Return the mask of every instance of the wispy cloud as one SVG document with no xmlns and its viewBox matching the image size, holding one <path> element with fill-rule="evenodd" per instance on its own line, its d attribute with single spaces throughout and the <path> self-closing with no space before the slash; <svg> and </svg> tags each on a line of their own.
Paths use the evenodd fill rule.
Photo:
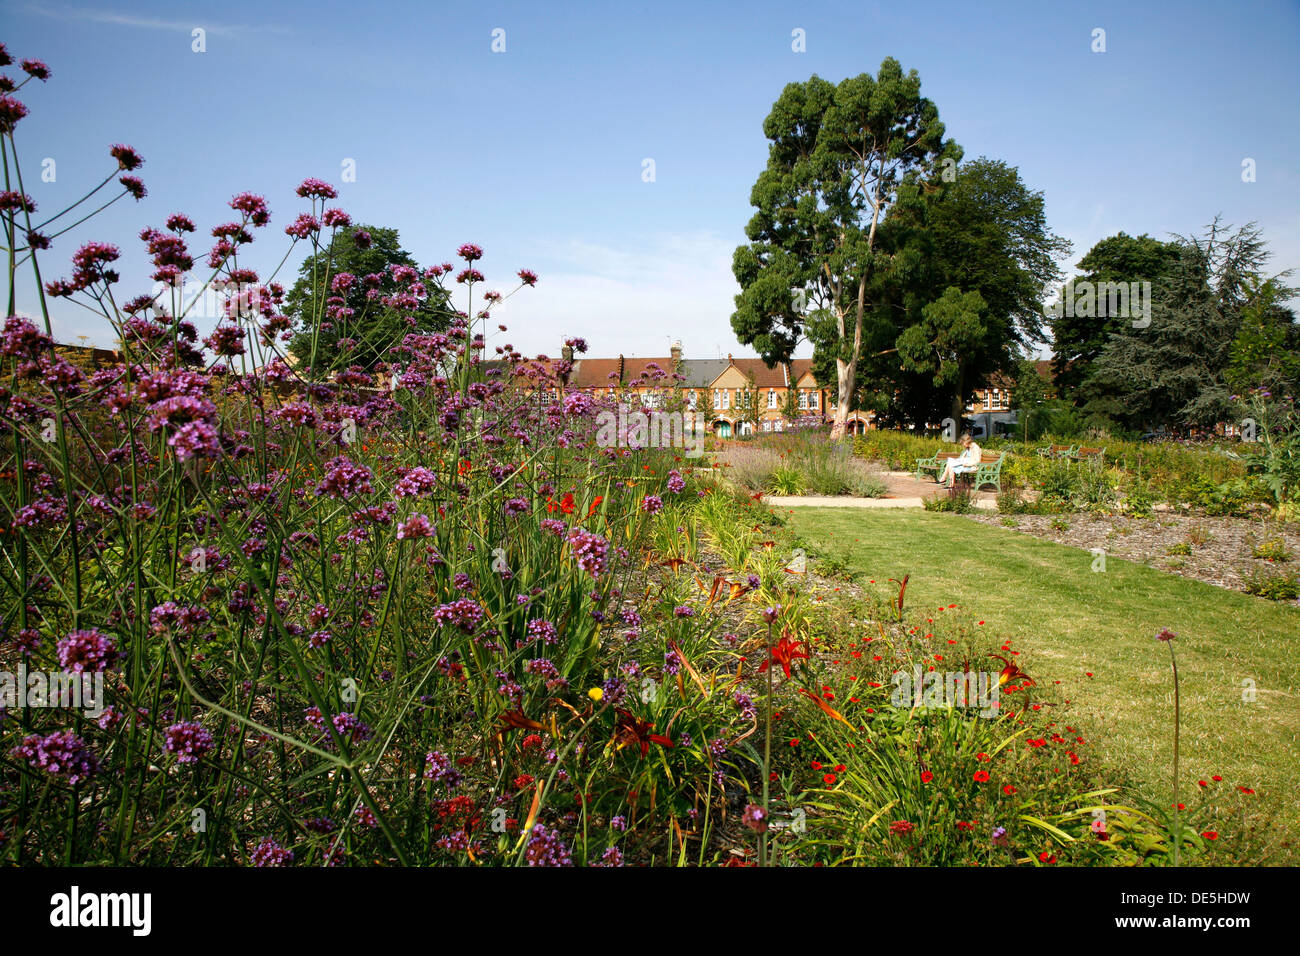
<svg viewBox="0 0 1300 956">
<path fill-rule="evenodd" d="M 209 34 L 216 36 L 233 36 L 261 33 L 286 34 L 292 32 L 285 26 L 262 24 L 254 26 L 215 23 L 199 16 L 185 20 L 171 20 L 117 12 L 105 9 L 92 9 L 29 4 L 21 8 L 26 12 L 69 22 L 78 21 L 98 23 L 131 28 L 171 31 L 188 33 L 197 27 L 201 27 Z"/>
</svg>

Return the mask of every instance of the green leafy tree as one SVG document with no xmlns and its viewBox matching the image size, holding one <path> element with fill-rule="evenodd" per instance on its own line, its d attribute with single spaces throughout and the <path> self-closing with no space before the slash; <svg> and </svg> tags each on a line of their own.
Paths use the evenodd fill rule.
<svg viewBox="0 0 1300 956">
<path fill-rule="evenodd" d="M 1052 382 L 1040 373 L 1036 360 L 1025 358 L 1018 362 L 1011 392 L 1011 407 L 1017 411 L 1024 441 L 1040 435 L 1047 416 L 1047 405 L 1052 396 Z"/>
<path fill-rule="evenodd" d="M 1090 380 L 1107 403 L 1104 410 L 1127 427 L 1207 427 L 1234 417 L 1228 374 L 1233 352 L 1252 290 L 1256 288 L 1270 254 L 1254 222 L 1233 231 L 1216 219 L 1204 236 L 1181 239 L 1182 251 L 1173 270 L 1155 293 L 1150 325 L 1140 329 L 1127 322 L 1113 335 L 1097 358 Z M 1090 402 L 1084 412 L 1094 413 L 1097 403 Z"/>
<path fill-rule="evenodd" d="M 1157 240 L 1145 234 L 1134 237 L 1121 232 L 1097 242 L 1076 265 L 1082 274 L 1068 281 L 1069 292 L 1062 290 L 1061 300 L 1054 304 L 1055 315 L 1050 322 L 1054 351 L 1053 374 L 1062 396 L 1081 406 L 1101 397 L 1095 387 L 1086 386 L 1094 363 L 1113 335 L 1122 333 L 1131 321 L 1130 317 L 1097 313 L 1096 299 L 1088 308 L 1065 308 L 1065 303 L 1076 301 L 1075 291 L 1084 289 L 1087 282 L 1093 291 L 1107 283 L 1151 282 L 1153 290 L 1162 286 L 1177 265 L 1183 249 L 1179 243 Z"/>
<path fill-rule="evenodd" d="M 1001 161 L 982 157 L 945 171 L 934 179 L 905 182 L 878 239 L 878 250 L 895 264 L 891 281 L 881 284 L 878 314 L 883 320 L 870 327 L 859 369 L 855 407 L 875 409 L 887 424 L 923 427 L 960 412 L 974 387 L 993 373 L 1011 371 L 1018 355 L 1044 340 L 1042 289 L 1060 275 L 1055 261 L 1069 250 L 1069 243 L 1047 229 L 1042 192 L 1032 191 L 1021 179 L 1018 170 Z M 950 366 L 935 379 L 936 366 L 922 356 L 921 347 L 927 342 L 937 345 L 936 314 L 926 317 L 925 310 L 942 291 L 977 292 L 983 300 L 982 337 L 963 341 L 960 370 Z M 824 322 L 809 322 L 809 337 L 815 341 Z M 831 371 L 828 360 L 816 368 L 819 377 Z"/>
<path fill-rule="evenodd" d="M 918 223 L 910 240 L 924 265 L 913 273 L 915 287 L 896 314 L 914 317 L 897 341 L 903 372 L 934 372 L 930 382 L 905 379 L 898 390 L 901 401 L 930 416 L 946 400 L 945 413 L 958 420 L 973 389 L 995 372 L 1011 372 L 1017 356 L 1044 339 L 1043 289 L 1061 275 L 1055 261 L 1069 251 L 1070 244 L 1047 228 L 1043 195 L 1024 184 L 1016 167 L 982 156 L 957 168 L 954 182 L 939 181 L 938 188 L 922 189 L 923 204 L 902 205 L 903 217 L 924 213 L 924 226 Z M 943 396 L 909 395 L 914 388 L 942 389 Z M 974 298 L 961 305 L 961 294 L 976 294 L 982 304 L 974 310 Z M 920 347 L 927 342 L 933 358 L 924 359 Z M 936 303 L 927 300 L 939 289 L 946 290 Z M 938 357 L 945 348 L 950 357 Z"/>
<path fill-rule="evenodd" d="M 1284 305 L 1285 301 L 1295 295 L 1297 290 L 1284 286 L 1278 278 L 1263 280 L 1255 279 L 1247 287 L 1247 304 L 1242 308 L 1242 322 L 1231 348 L 1228 368 L 1224 376 L 1228 384 L 1237 394 L 1258 388 L 1276 395 L 1300 395 L 1300 327 L 1292 310 Z"/>
<path fill-rule="evenodd" d="M 886 58 L 875 77 L 865 73 L 834 85 L 814 75 L 808 82 L 787 84 L 764 123 L 764 133 L 770 142 L 768 163 L 751 192 L 751 203 L 757 210 L 745 229 L 749 243 L 736 248 L 732 269 L 741 287 L 731 325 L 741 343 L 753 346 L 770 366 L 789 359 L 807 331 L 809 310 L 828 310 L 834 322 L 813 345 L 834 357 L 836 407 L 831 436 L 842 437 L 855 395 L 859 362 L 872 325 L 893 325 L 883 311 L 890 277 L 905 264 L 876 246 L 880 230 L 904 180 L 932 173 L 940 160 L 960 160 L 961 149 L 945 137 L 935 104 L 920 95 L 920 78 L 915 70 L 905 74 L 896 59 Z"/>
<path fill-rule="evenodd" d="M 963 292 L 958 287 L 949 287 L 940 298 L 922 308 L 922 321 L 909 327 L 898 339 L 898 351 L 906 369 L 931 374 L 934 387 L 951 395 L 950 415 L 959 427 L 964 411 L 964 399 L 969 383 L 970 358 L 982 345 L 988 329 L 982 320 L 988 306 L 979 292 Z"/>
<path fill-rule="evenodd" d="M 399 287 L 392 274 L 393 266 L 406 266 L 419 270 L 417 262 L 400 246 L 397 229 L 361 225 L 336 231 L 328 245 L 309 256 L 298 269 L 299 277 L 286 296 L 285 314 L 295 321 L 299 330 L 290 343 L 289 352 L 301 365 L 311 365 L 314 378 L 355 364 L 368 371 L 391 358 L 390 352 L 409 332 L 445 331 L 452 315 L 446 294 L 438 285 L 426 284 L 428 295 L 415 306 L 397 309 L 384 303 Z M 347 318 L 331 319 L 327 307 L 337 296 L 351 313 Z M 334 289 L 335 278 L 344 272 L 356 278 L 344 292 Z M 356 241 L 358 233 L 368 234 L 369 243 Z M 367 283 L 366 276 L 378 277 Z"/>
</svg>

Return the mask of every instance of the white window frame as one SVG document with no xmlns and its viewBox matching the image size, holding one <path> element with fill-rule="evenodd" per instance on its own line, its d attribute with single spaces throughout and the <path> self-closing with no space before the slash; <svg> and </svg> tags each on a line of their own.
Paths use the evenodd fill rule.
<svg viewBox="0 0 1300 956">
<path fill-rule="evenodd" d="M 768 409 L 776 409 L 778 406 L 776 392 L 774 389 L 768 389 L 768 400 L 767 405 Z"/>
</svg>

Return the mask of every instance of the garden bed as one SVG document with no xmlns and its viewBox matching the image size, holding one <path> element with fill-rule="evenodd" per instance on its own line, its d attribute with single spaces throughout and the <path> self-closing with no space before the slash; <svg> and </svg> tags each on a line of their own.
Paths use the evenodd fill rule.
<svg viewBox="0 0 1300 956">
<path fill-rule="evenodd" d="M 985 524 L 1007 526 L 1018 532 L 1083 549 L 1103 549 L 1108 556 L 1129 560 L 1224 588 L 1243 591 L 1248 573 L 1287 572 L 1300 556 L 1300 527 L 1247 519 L 1166 514 L 1145 518 L 1076 513 L 1061 516 L 972 514 L 968 517 Z M 1290 561 L 1271 561 L 1253 556 L 1256 548 L 1278 537 L 1293 556 Z"/>
</svg>

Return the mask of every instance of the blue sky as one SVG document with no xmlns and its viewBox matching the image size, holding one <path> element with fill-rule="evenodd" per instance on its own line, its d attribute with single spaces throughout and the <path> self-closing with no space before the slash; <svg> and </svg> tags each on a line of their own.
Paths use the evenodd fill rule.
<svg viewBox="0 0 1300 956">
<path fill-rule="evenodd" d="M 45 59 L 54 76 L 21 91 L 31 113 L 16 130 L 28 190 L 45 215 L 61 209 L 110 170 L 109 144 L 127 142 L 144 154 L 145 201 L 125 200 L 60 239 L 42 261 L 45 278 L 68 275 L 70 254 L 91 238 L 123 247 L 124 293 L 148 291 L 147 262 L 135 234 L 182 210 L 206 230 L 232 217 L 224 203 L 244 189 L 266 195 L 274 218 L 255 243 L 252 263 L 267 275 L 286 252 L 283 226 L 305 207 L 292 190 L 307 175 L 334 182 L 353 220 L 398 227 L 404 246 L 424 265 L 450 260 L 462 241 L 483 245 L 489 286 L 506 290 L 521 266 L 542 276 L 494 316 L 511 327 L 505 338 L 526 352 L 556 352 L 563 335 L 585 335 L 594 354 L 665 355 L 671 339 L 682 339 L 688 356 L 751 355 L 731 334 L 731 256 L 751 212 L 748 194 L 767 157 L 761 123 L 786 82 L 874 73 L 887 55 L 914 70 L 968 159 L 983 154 L 1018 166 L 1027 185 L 1044 192 L 1050 228 L 1075 243 L 1070 265 L 1107 234 L 1192 234 L 1221 212 L 1231 224 L 1258 220 L 1275 255 L 1272 268 L 1300 267 L 1300 130 L 1297 105 L 1300 8 L 1295 2 L 1073 3 L 562 3 L 118 2 L 0 2 L 1 38 L 13 56 Z M 113 342 L 105 319 L 56 303 L 59 338 Z M 40 163 L 56 160 L 55 182 L 40 182 Z M 1256 182 L 1242 182 L 1242 160 L 1255 159 Z M 194 28 L 206 30 L 206 52 L 192 51 Z M 356 182 L 341 183 L 342 163 L 355 160 Z M 1105 29 L 1106 52 L 1092 52 L 1095 28 Z M 807 52 L 792 51 L 793 30 L 804 30 Z M 32 314 L 36 301 L 24 287 L 19 310 Z M 505 52 L 492 52 L 495 29 L 504 30 Z M 656 163 L 653 183 L 641 177 L 646 158 Z"/>
</svg>

